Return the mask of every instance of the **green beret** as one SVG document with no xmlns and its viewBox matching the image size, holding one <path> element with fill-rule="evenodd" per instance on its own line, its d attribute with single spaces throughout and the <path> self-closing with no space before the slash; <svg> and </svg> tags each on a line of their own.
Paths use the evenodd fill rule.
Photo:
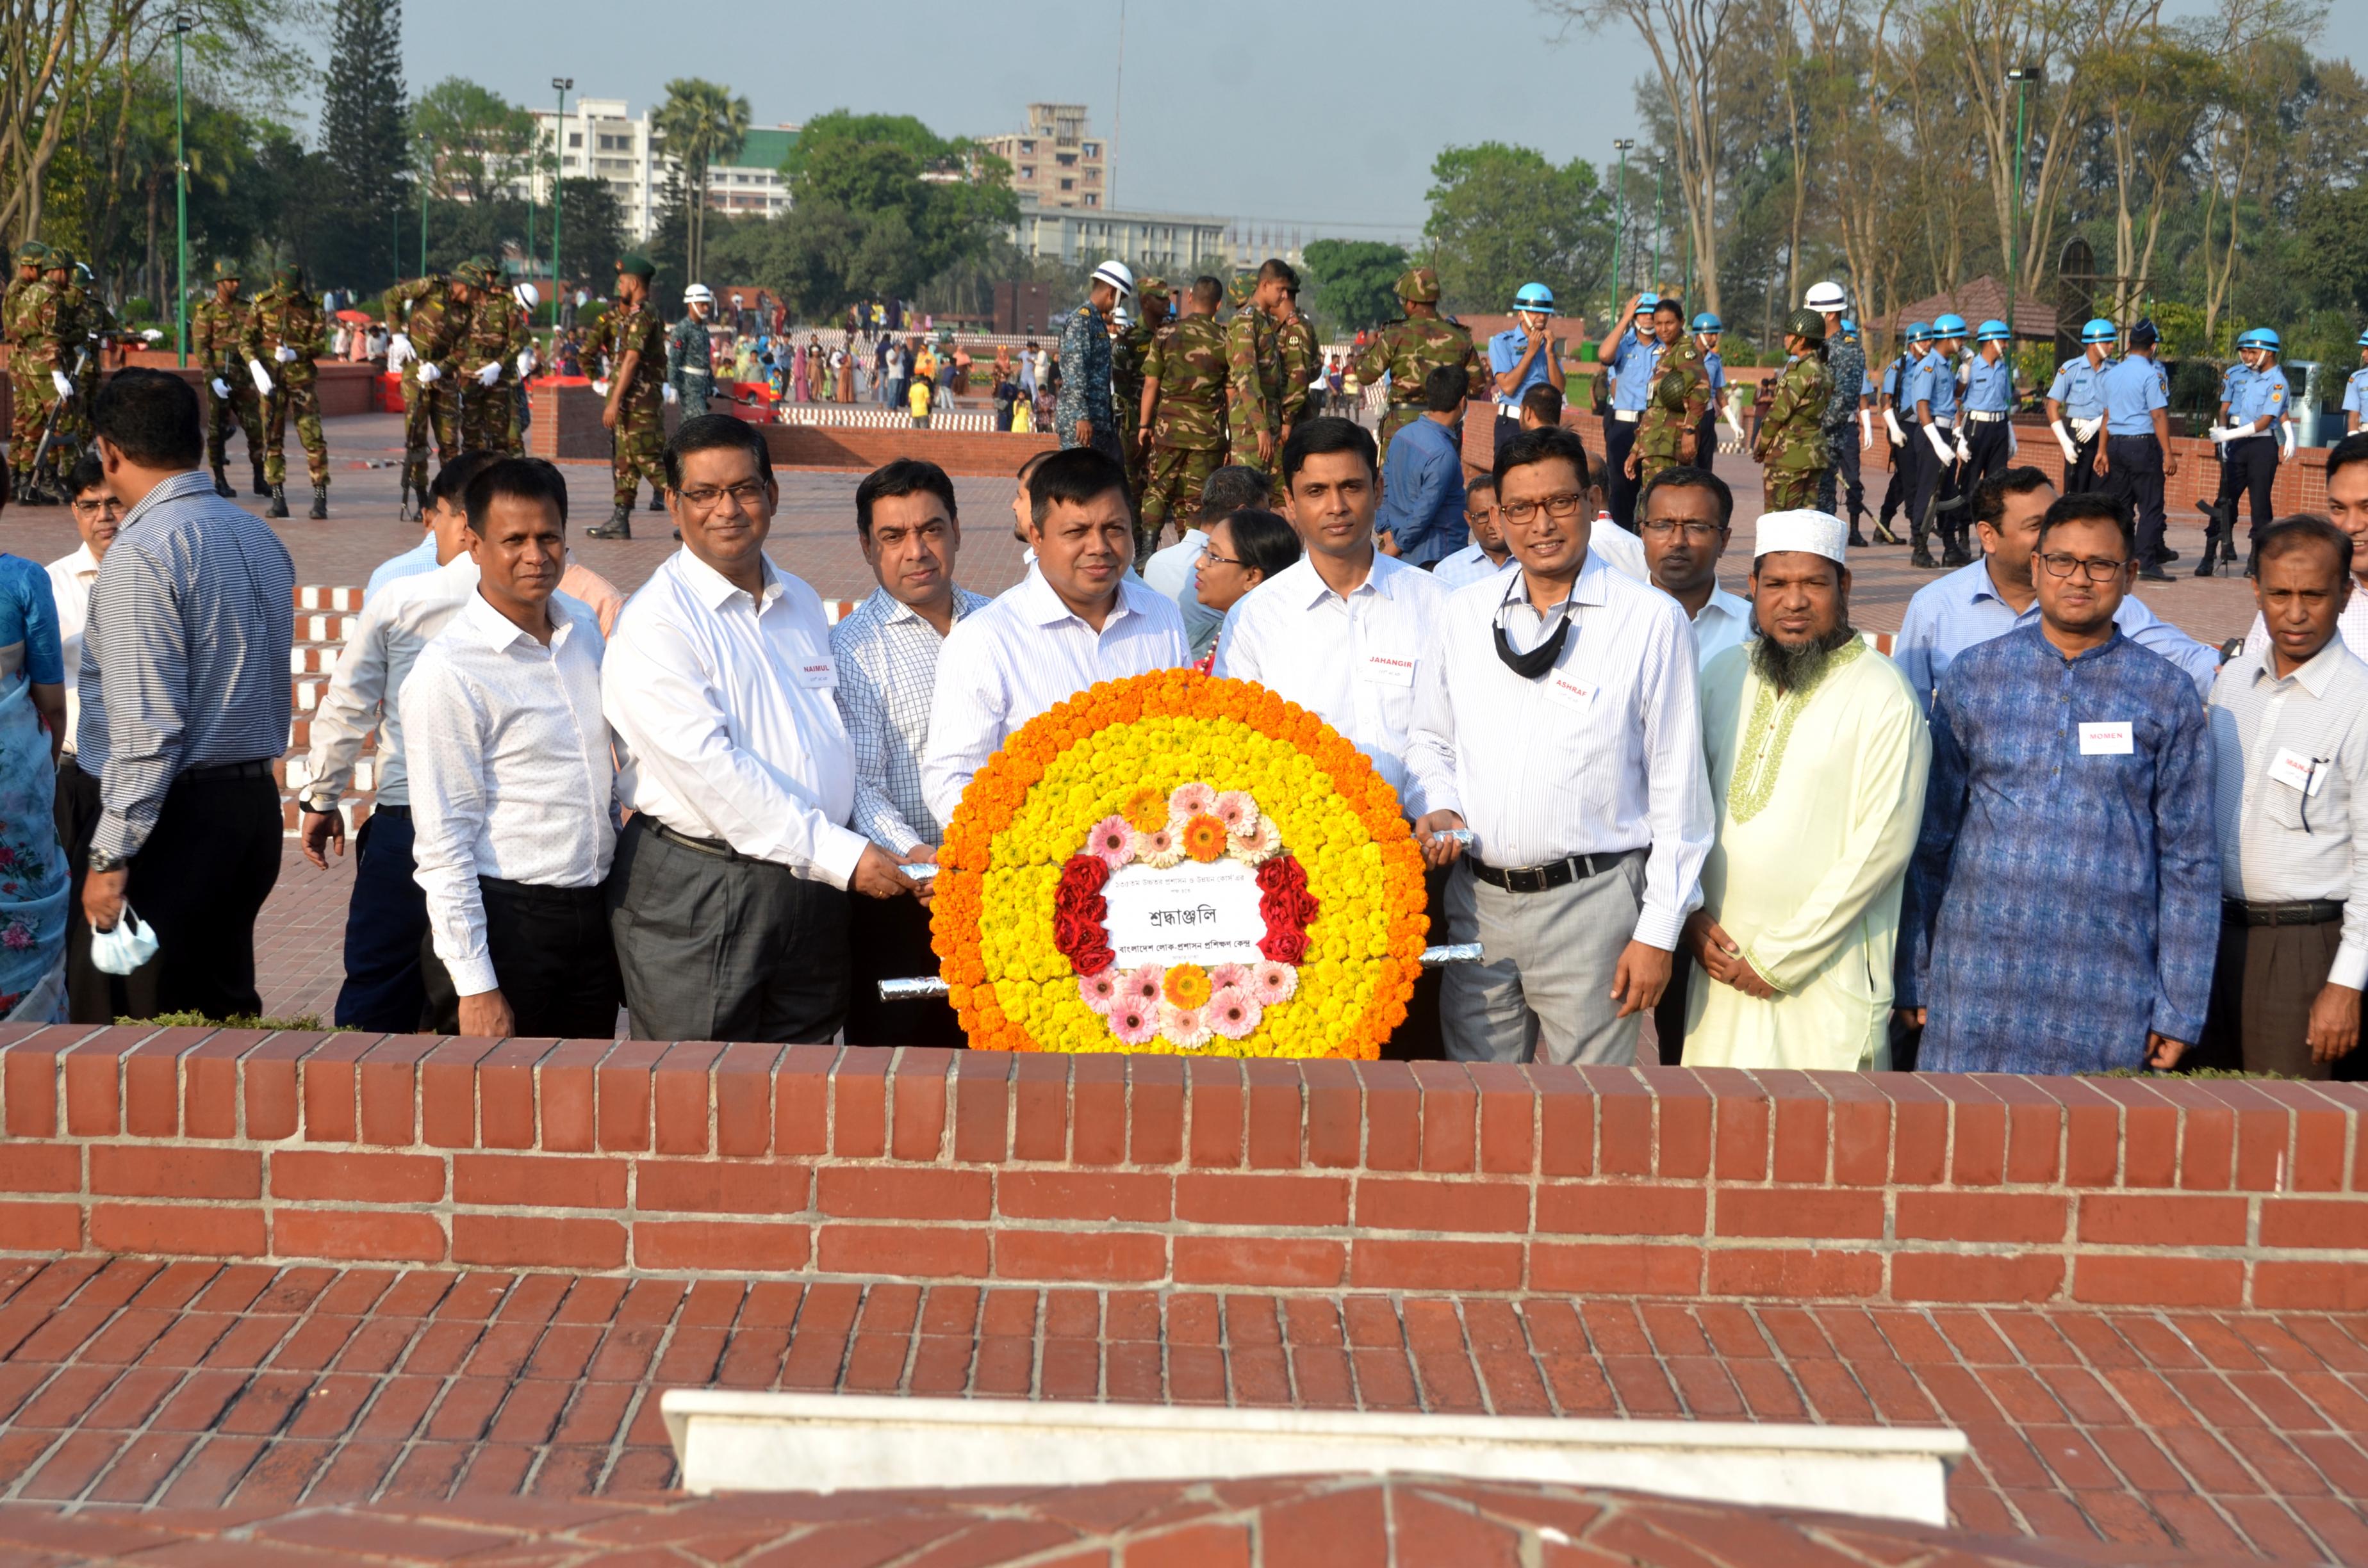
<svg viewBox="0 0 2368 1568">
<path fill-rule="evenodd" d="M 19 265 L 39 266 L 44 262 L 49 253 L 49 247 L 40 241 L 29 241 L 19 247 L 17 253 L 17 259 Z"/>
<path fill-rule="evenodd" d="M 1410 269 L 1397 279 L 1395 290 L 1400 299 L 1406 301 L 1436 303 L 1440 299 L 1440 290 L 1436 270 L 1429 266 L 1420 266 Z"/>
<path fill-rule="evenodd" d="M 647 280 L 654 277 L 655 269 L 654 263 L 645 256 L 637 253 L 628 253 L 618 258 L 617 270 L 620 273 Z"/>
</svg>

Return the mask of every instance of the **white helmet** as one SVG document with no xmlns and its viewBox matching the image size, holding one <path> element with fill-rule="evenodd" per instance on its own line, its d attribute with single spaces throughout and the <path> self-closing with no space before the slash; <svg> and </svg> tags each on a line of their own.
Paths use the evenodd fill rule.
<svg viewBox="0 0 2368 1568">
<path fill-rule="evenodd" d="M 1114 258 L 1103 262 L 1092 274 L 1094 280 L 1109 284 L 1122 296 L 1133 296 L 1135 290 L 1133 274 L 1125 264 Z"/>
<path fill-rule="evenodd" d="M 1804 308 L 1822 312 L 1838 312 L 1847 309 L 1847 292 L 1839 283 L 1828 280 L 1816 283 L 1808 289 L 1804 301 Z"/>
<path fill-rule="evenodd" d="M 702 283 L 693 283 L 686 288 L 683 297 L 686 304 L 712 304 L 712 294 L 709 288 Z"/>
<path fill-rule="evenodd" d="M 521 282 L 513 289 L 514 297 L 518 304 L 530 312 L 540 304 L 540 293 L 536 287 L 530 283 Z"/>
</svg>

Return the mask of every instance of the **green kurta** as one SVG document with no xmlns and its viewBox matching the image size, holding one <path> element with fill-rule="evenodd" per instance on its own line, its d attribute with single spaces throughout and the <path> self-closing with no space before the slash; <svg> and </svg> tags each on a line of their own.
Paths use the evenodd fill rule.
<svg viewBox="0 0 2368 1568">
<path fill-rule="evenodd" d="M 1702 720 L 1712 788 L 1721 805 L 1717 839 L 1702 872 L 1704 906 L 1778 995 L 1763 1002 L 1697 971 L 1689 995 L 1684 1065 L 1861 1071 L 1885 1066 L 1894 956 L 1905 876 L 1919 826 L 1930 749 L 1926 722 L 1897 666 L 1861 642 L 1844 645 L 1815 685 L 1780 699 L 1752 670 L 1748 642 L 1717 655 L 1702 675 Z"/>
</svg>

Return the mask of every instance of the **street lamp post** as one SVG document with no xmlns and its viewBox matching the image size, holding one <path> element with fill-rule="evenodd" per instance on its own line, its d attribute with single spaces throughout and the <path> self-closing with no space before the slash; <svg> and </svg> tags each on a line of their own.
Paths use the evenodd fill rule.
<svg viewBox="0 0 2368 1568">
<path fill-rule="evenodd" d="M 1615 312 L 1620 307 L 1617 291 L 1622 286 L 1620 268 L 1622 245 L 1624 235 L 1625 165 L 1628 153 L 1634 145 L 1634 139 L 1616 139 L 1613 144 L 1619 154 L 1618 172 L 1616 178 L 1616 208 L 1614 246 L 1611 263 L 1611 302 L 1609 308 Z"/>
<path fill-rule="evenodd" d="M 555 361 L 560 313 L 558 294 L 562 286 L 561 267 L 561 222 L 565 139 L 564 121 L 564 97 L 575 83 L 573 78 L 553 76 L 551 82 L 558 96 L 558 111 L 554 125 L 552 168 L 553 175 L 552 271 L 552 278 Z"/>
<path fill-rule="evenodd" d="M 1656 203 L 1652 277 L 1657 288 L 1661 278 L 1661 251 L 1664 230 L 1664 206 L 1666 158 L 1656 158 L 1655 162 L 1656 173 Z"/>
<path fill-rule="evenodd" d="M 419 248 L 419 276 L 426 277 L 427 272 L 427 220 L 430 176 L 432 170 L 432 154 L 428 137 L 423 134 L 419 137 L 421 154 L 420 187 L 421 191 L 421 210 Z"/>
<path fill-rule="evenodd" d="M 2032 84 L 2042 79 L 2042 66 L 2025 63 L 2009 69 L 2007 79 L 2016 85 L 2017 104 L 2014 178 L 2010 202 L 2010 222 L 2008 238 L 2007 324 L 2010 335 L 2015 331 L 2015 308 L 2018 280 L 2017 255 L 2023 187 L 2027 93 Z M 2009 355 L 2013 339 L 2009 338 Z"/>
<path fill-rule="evenodd" d="M 175 37 L 176 99 L 176 363 L 185 369 L 188 363 L 188 260 L 187 171 L 183 70 L 183 47 L 185 36 L 194 28 L 195 18 L 187 12 L 176 12 L 171 25 Z"/>
</svg>

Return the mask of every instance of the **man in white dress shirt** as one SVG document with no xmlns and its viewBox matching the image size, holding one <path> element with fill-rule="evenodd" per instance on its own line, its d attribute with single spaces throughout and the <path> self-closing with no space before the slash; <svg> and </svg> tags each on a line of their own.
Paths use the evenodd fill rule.
<svg viewBox="0 0 2368 1568">
<path fill-rule="evenodd" d="M 344 938 L 345 976 L 333 1017 L 339 1027 L 405 1033 L 420 1028 L 427 1001 L 421 958 L 429 923 L 424 892 L 415 876 L 414 829 L 398 697 L 420 653 L 477 593 L 479 577 L 466 509 L 465 486 L 500 456 L 483 449 L 461 454 L 441 468 L 429 490 L 426 514 L 436 557 L 431 572 L 397 577 L 365 600 L 327 688 L 310 719 L 310 747 L 301 800 L 300 843 L 308 860 L 325 870 L 327 851 L 346 852 L 346 822 L 338 803 L 351 785 L 363 744 L 377 732 L 372 812 L 355 837 L 356 864 Z"/>
<path fill-rule="evenodd" d="M 98 568 L 120 527 L 124 509 L 108 487 L 103 465 L 95 448 L 85 449 L 68 476 L 67 492 L 82 544 L 71 554 L 48 563 L 62 644 L 66 709 L 54 793 L 52 816 L 62 846 L 85 841 L 101 812 L 99 781 L 75 765 L 76 733 L 79 722 L 78 672 L 91 591 Z M 88 961 L 91 930 L 85 920 L 67 920 L 69 1006 L 83 992 L 85 1017 L 108 1012 L 107 998 L 94 991 L 90 978 L 97 973 Z M 71 883 L 69 910 L 80 907 L 80 876 Z"/>
<path fill-rule="evenodd" d="M 1608 568 L 1591 551 L 1588 458 L 1575 433 L 1555 427 L 1524 432 L 1496 457 L 1500 519 L 1520 570 L 1456 591 L 1444 614 L 1437 654 L 1417 676 L 1409 761 L 1428 809 L 1416 830 L 1432 864 L 1463 864 L 1448 886 L 1452 940 L 1483 944 L 1482 962 L 1452 966 L 1444 976 L 1442 1022 L 1449 1056 L 1457 1060 L 1622 1063 L 1634 1060 L 1642 1015 L 1661 997 L 1713 832 L 1699 727 L 1691 623 L 1674 599 Z M 1469 825 L 1475 838 L 1468 857 L 1443 831 Z"/>
<path fill-rule="evenodd" d="M 1290 518 L 1305 550 L 1300 560 L 1240 599 L 1228 614 L 1212 675 L 1259 683 L 1318 716 L 1365 754 L 1397 794 L 1409 821 L 1429 810 L 1406 761 L 1417 673 L 1430 658 L 1449 594 L 1429 572 L 1378 551 L 1375 530 L 1379 478 L 1373 437 L 1350 420 L 1326 416 L 1299 425 L 1282 449 L 1281 466 Z M 1438 1056 L 1438 985 L 1426 973 L 1385 1053 L 1393 1059 Z M 1443 925 L 1441 878 L 1432 878 L 1433 935 Z"/>
<path fill-rule="evenodd" d="M 984 610 L 961 621 L 948 636 L 939 664 L 921 786 L 929 809 L 942 823 L 951 821 L 971 779 L 1014 733 L 1030 720 L 1098 682 L 1188 665 L 1189 650 L 1178 608 L 1133 574 L 1133 518 L 1123 468 L 1096 448 L 1077 446 L 1047 457 L 1030 477 L 1031 544 L 1038 554 L 1025 577 Z"/>
<path fill-rule="evenodd" d="M 769 562 L 763 549 L 779 495 L 760 429 L 729 415 L 686 419 L 665 449 L 668 505 L 684 542 L 632 597 L 619 619 L 604 667 L 604 706 L 619 746 L 620 800 L 634 814 L 620 837 L 609 893 L 611 923 L 635 1038 L 826 1043 L 840 1030 L 849 992 L 847 891 L 884 899 L 915 891 L 897 859 L 850 825 L 857 790 L 852 749 L 835 696 L 837 668 L 819 598 L 809 585 Z"/>
<path fill-rule="evenodd" d="M 549 461 L 506 458 L 480 472 L 465 491 L 472 551 L 480 572 L 476 591 L 416 659 L 399 696 L 417 826 L 414 851 L 429 921 L 428 1028 L 472 1037 L 611 1038 L 620 990 L 602 893 L 616 844 L 615 790 L 608 727 L 601 714 L 601 637 L 590 608 L 556 594 L 564 566 L 564 480 Z"/>
</svg>

